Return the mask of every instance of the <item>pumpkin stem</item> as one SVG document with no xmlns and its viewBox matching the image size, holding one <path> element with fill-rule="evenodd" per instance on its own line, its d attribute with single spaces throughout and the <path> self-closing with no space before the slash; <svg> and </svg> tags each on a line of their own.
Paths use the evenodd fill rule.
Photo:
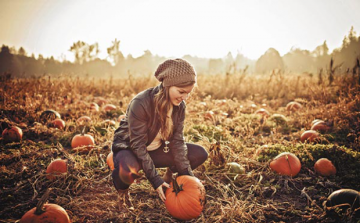
<svg viewBox="0 0 360 223">
<path fill-rule="evenodd" d="M 183 184 L 179 185 L 176 180 L 178 178 L 176 177 L 174 178 L 172 178 L 173 188 L 173 193 L 174 191 L 176 195 L 181 191 L 183 191 L 182 185 Z"/>
<path fill-rule="evenodd" d="M 285 156 L 289 166 L 290 172 L 291 177 L 292 175 L 292 171 L 290 163 L 288 156 L 287 154 L 286 156 Z"/>
<path fill-rule="evenodd" d="M 45 212 L 45 208 L 44 210 L 43 206 L 47 201 L 51 191 L 51 188 L 49 188 L 44 194 L 41 198 L 37 204 L 36 209 L 34 213 L 36 215 L 40 215 Z"/>
<path fill-rule="evenodd" d="M 84 136 L 85 132 L 86 125 L 84 125 L 82 131 L 81 130 L 81 135 Z"/>
</svg>

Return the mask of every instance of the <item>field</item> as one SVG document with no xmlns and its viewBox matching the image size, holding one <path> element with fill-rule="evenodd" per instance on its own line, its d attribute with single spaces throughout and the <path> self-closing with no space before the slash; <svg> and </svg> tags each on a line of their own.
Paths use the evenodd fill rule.
<svg viewBox="0 0 360 223">
<path fill-rule="evenodd" d="M 271 75 L 249 75 L 245 73 L 238 73 L 209 76 L 204 74 L 198 76 L 198 85 L 187 102 L 187 112 L 184 134 L 187 142 L 199 143 L 209 151 L 209 159 L 193 173 L 204 182 L 207 202 L 202 214 L 191 222 L 355 222 L 359 220 L 357 212 L 330 210 L 325 210 L 323 203 L 333 191 L 343 188 L 360 189 L 360 88 L 358 75 L 337 74 L 329 85 L 329 78 L 308 74 L 285 74 L 276 72 Z M 52 188 L 48 201 L 63 206 L 73 222 L 178 222 L 167 211 L 165 206 L 144 176 L 131 185 L 130 191 L 135 207 L 125 218 L 119 214 L 117 204 L 117 193 L 112 183 L 111 172 L 106 162 L 115 130 L 119 123 L 118 117 L 125 113 L 127 105 L 136 94 L 159 83 L 152 76 L 115 79 L 78 78 L 64 75 L 59 77 L 44 76 L 39 78 L 19 79 L 2 76 L 0 84 L 0 116 L 1 132 L 10 126 L 19 126 L 24 133 L 21 142 L 7 142 L 2 137 L 0 141 L 0 222 L 16 222 L 29 210 L 34 207 L 48 188 Z M 269 168 L 270 162 L 281 152 L 291 152 L 299 158 L 302 165 L 299 174 L 293 177 L 280 175 Z M 84 129 L 75 120 L 84 115 L 91 117 L 92 121 L 84 130 L 95 138 L 95 144 L 92 148 L 71 149 L 71 139 Z M 319 137 L 313 142 L 301 142 L 300 137 L 303 132 L 310 129 L 313 119 L 323 119 L 331 129 L 319 133 Z M 51 180 L 47 178 L 46 169 L 50 162 L 59 158 L 68 160 L 68 172 Z M 328 158 L 336 167 L 336 175 L 324 177 L 314 171 L 314 163 L 320 158 Z M 40 116 L 47 109 L 57 110 L 66 124 L 64 129 L 53 128 Z M 100 103 L 100 99 L 106 99 L 105 104 L 116 105 L 116 110 L 104 111 L 102 105 L 97 112 L 89 108 L 92 102 Z M 230 162 L 236 162 L 244 168 L 246 172 L 235 175 L 228 174 Z M 287 111 L 286 106 L 291 100 L 299 103 L 303 106 L 295 111 Z M 254 113 L 262 107 L 271 115 L 266 117 Z M 103 122 L 108 119 L 115 121 L 115 126 Z"/>
</svg>

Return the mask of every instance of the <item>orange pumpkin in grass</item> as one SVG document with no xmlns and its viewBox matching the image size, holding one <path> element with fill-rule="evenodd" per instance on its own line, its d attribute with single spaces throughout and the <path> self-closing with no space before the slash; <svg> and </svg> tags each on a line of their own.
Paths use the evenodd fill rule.
<svg viewBox="0 0 360 223">
<path fill-rule="evenodd" d="M 309 142 L 313 142 L 319 137 L 319 133 L 314 130 L 306 130 L 308 131 L 304 131 L 302 134 L 300 139 L 302 143 L 303 142 L 307 141 Z"/>
<path fill-rule="evenodd" d="M 286 107 L 286 110 L 289 111 L 293 111 L 293 112 L 298 110 L 302 108 L 302 105 L 300 103 L 296 102 L 292 101 L 294 102 L 289 102 Z"/>
<path fill-rule="evenodd" d="M 20 142 L 22 139 L 23 134 L 22 130 L 19 127 L 15 126 L 11 126 L 13 127 L 6 128 L 2 133 L 2 137 L 5 142 Z"/>
<path fill-rule="evenodd" d="M 56 204 L 44 204 L 43 207 L 45 211 L 37 211 L 36 207 L 27 212 L 22 218 L 21 217 L 20 223 L 66 223 L 71 223 L 70 219 L 65 209 L 60 206 Z"/>
<path fill-rule="evenodd" d="M 56 159 L 49 164 L 47 168 L 46 173 L 50 175 L 47 176 L 48 179 L 54 179 L 55 177 L 55 175 L 59 175 L 67 172 L 67 160 L 57 159 Z"/>
<path fill-rule="evenodd" d="M 65 121 L 61 119 L 56 119 L 52 121 L 51 120 L 50 127 L 52 127 L 60 129 L 64 129 L 65 127 Z"/>
<path fill-rule="evenodd" d="M 317 160 L 315 164 L 314 163 L 314 168 L 317 173 L 323 176 L 328 176 L 337 174 L 336 173 L 336 169 L 332 162 L 326 158 L 322 158 L 318 160 Z"/>
<path fill-rule="evenodd" d="M 71 221 L 65 209 L 58 205 L 49 203 L 45 204 L 49 196 L 50 190 L 48 190 L 43 196 L 38 203 L 37 206 L 25 213 L 20 220 L 20 223 L 71 223 Z"/>
<path fill-rule="evenodd" d="M 327 124 L 327 123 L 321 120 L 317 122 L 316 122 L 312 125 L 311 130 L 320 131 L 326 131 L 330 130 L 330 126 L 328 125 Z"/>
<path fill-rule="evenodd" d="M 83 134 L 78 134 L 74 136 L 71 143 L 71 147 L 74 148 L 80 147 L 83 146 L 91 146 L 95 144 L 95 143 L 94 139 L 92 135 L 81 133 Z"/>
<path fill-rule="evenodd" d="M 116 106 L 112 104 L 107 104 L 103 106 L 103 111 L 108 112 L 109 111 L 116 110 Z"/>
<path fill-rule="evenodd" d="M 112 151 L 108 154 L 107 159 L 108 160 L 106 160 L 108 165 L 110 169 L 110 170 L 114 170 L 114 165 L 113 156 L 113 152 Z"/>
<path fill-rule="evenodd" d="M 201 213 L 204 207 L 205 203 L 205 189 L 203 185 L 198 178 L 191 176 L 184 175 L 176 178 L 170 184 L 171 188 L 168 188 L 165 193 L 166 197 L 165 205 L 170 214 L 174 217 L 181 220 L 190 220 L 198 217 Z"/>
<path fill-rule="evenodd" d="M 270 163 L 270 168 L 281 175 L 286 175 L 291 177 L 296 176 L 299 172 L 301 168 L 301 163 L 297 156 L 295 154 L 288 152 L 283 152 L 274 158 Z"/>
</svg>

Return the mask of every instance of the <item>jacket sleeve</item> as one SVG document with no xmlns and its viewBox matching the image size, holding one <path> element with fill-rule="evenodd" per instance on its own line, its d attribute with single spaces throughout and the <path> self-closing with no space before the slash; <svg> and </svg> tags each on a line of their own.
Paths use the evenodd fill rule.
<svg viewBox="0 0 360 223">
<path fill-rule="evenodd" d="M 128 117 L 129 130 L 130 138 L 130 145 L 133 151 L 137 157 L 141 164 L 144 172 L 147 178 L 155 189 L 160 186 L 165 181 L 159 176 L 152 159 L 149 154 L 146 147 L 147 139 L 148 141 L 147 132 L 148 128 L 147 123 L 150 118 L 142 104 L 140 99 L 135 99 L 131 102 Z"/>
<path fill-rule="evenodd" d="M 185 143 L 185 140 L 183 134 L 185 115 L 185 109 L 182 109 L 181 113 L 179 115 L 179 119 L 180 119 L 177 125 L 174 130 L 173 136 L 171 140 L 169 145 L 175 164 L 177 170 L 179 175 L 187 175 L 194 176 L 188 158 L 188 149 Z"/>
</svg>

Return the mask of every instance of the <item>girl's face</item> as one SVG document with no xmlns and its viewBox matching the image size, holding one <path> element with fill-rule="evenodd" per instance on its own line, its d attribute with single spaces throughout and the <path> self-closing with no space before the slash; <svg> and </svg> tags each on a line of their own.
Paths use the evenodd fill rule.
<svg viewBox="0 0 360 223">
<path fill-rule="evenodd" d="M 179 106 L 179 105 L 182 101 L 187 99 L 189 95 L 192 91 L 194 87 L 194 84 L 189 86 L 183 87 L 171 86 L 169 89 L 169 94 L 171 102 L 174 106 Z"/>
</svg>

